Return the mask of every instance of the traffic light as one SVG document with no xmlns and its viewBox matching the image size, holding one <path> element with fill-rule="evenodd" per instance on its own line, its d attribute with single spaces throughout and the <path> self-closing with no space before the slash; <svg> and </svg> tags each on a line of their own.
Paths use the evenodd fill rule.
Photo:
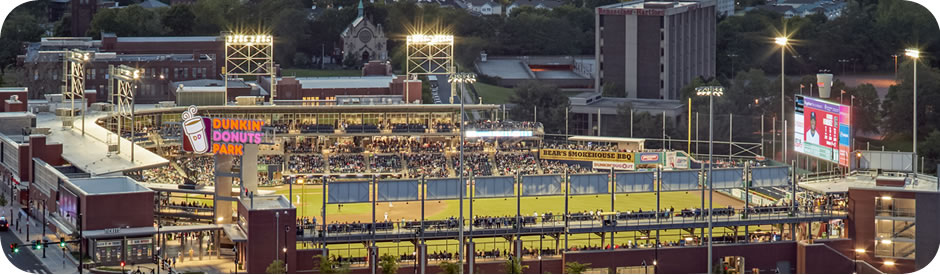
<svg viewBox="0 0 940 275">
<path fill-rule="evenodd" d="M 40 250 L 42 248 L 41 243 L 37 241 L 33 241 L 33 245 L 35 250 Z"/>
<path fill-rule="evenodd" d="M 60 247 L 64 248 L 66 246 L 66 242 L 64 241 L 60 241 L 59 244 Z"/>
<path fill-rule="evenodd" d="M 121 260 L 120 265 L 122 268 L 125 267 L 125 263 L 126 262 L 122 261 Z"/>
<path fill-rule="evenodd" d="M 19 249 L 18 244 L 16 243 L 12 243 L 11 245 L 10 243 L 10 248 L 12 253 L 18 253 Z"/>
</svg>

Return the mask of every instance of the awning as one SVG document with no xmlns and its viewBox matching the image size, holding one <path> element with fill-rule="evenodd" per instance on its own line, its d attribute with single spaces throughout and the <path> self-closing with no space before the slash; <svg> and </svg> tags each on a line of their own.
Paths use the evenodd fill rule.
<svg viewBox="0 0 940 275">
<path fill-rule="evenodd" d="M 234 242 L 247 242 L 247 236 L 243 231 L 240 226 L 233 224 L 223 224 L 222 227 L 223 232 Z"/>
</svg>

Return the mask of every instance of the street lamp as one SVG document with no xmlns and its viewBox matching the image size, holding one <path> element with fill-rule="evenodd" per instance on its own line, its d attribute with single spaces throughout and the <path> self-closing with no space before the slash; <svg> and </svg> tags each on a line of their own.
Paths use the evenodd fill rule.
<svg viewBox="0 0 940 275">
<path fill-rule="evenodd" d="M 459 199 L 460 203 L 458 224 L 459 228 L 457 259 L 459 273 L 463 273 L 464 236 L 464 215 L 463 204 L 464 193 L 466 189 L 466 184 L 464 180 L 464 168 L 465 162 L 464 157 L 465 121 L 464 122 L 465 115 L 463 95 L 465 91 L 465 85 L 457 85 L 460 90 L 460 131 L 459 172 L 458 170 L 460 184 Z M 472 73 L 455 73 L 448 78 L 448 82 L 455 84 L 473 84 L 476 80 L 476 75 Z M 472 269 L 469 273 L 473 273 Z"/>
<path fill-rule="evenodd" d="M 785 64 L 784 60 L 786 48 L 788 44 L 788 38 L 784 36 L 780 36 L 775 38 L 775 44 L 781 46 L 781 113 L 780 117 L 782 124 L 780 125 L 785 125 L 785 107 L 784 109 L 785 101 Z M 787 149 L 785 145 L 781 147 L 782 149 L 783 162 L 786 163 L 787 159 Z M 784 144 L 786 144 L 786 133 L 782 131 L 782 135 L 781 139 Z"/>
<path fill-rule="evenodd" d="M 916 49 L 905 49 L 905 55 L 912 58 L 913 64 L 913 163 L 912 169 L 913 171 L 914 179 L 916 179 L 917 173 L 917 61 L 920 56 L 920 51 Z"/>
<path fill-rule="evenodd" d="M 858 271 L 858 263 L 857 265 L 858 258 L 858 254 L 860 253 L 864 253 L 866 252 L 865 249 L 855 249 L 854 252 L 854 259 L 853 263 L 854 265 L 854 269 L 853 274 L 857 273 Z"/>
<path fill-rule="evenodd" d="M 707 241 L 708 259 L 708 269 L 707 273 L 712 273 L 712 236 L 713 232 L 712 223 L 713 196 L 712 175 L 712 168 L 713 164 L 712 160 L 713 154 L 713 98 L 723 96 L 724 88 L 720 86 L 704 86 L 700 87 L 696 87 L 697 96 L 707 96 L 709 99 L 709 157 L 707 178 L 709 190 L 709 205 L 708 220 L 709 236 Z"/>
</svg>

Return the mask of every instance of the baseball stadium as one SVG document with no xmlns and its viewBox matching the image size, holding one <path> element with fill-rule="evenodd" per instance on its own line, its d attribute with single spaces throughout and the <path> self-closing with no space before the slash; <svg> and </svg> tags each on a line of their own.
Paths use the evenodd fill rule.
<svg viewBox="0 0 940 275">
<path fill-rule="evenodd" d="M 54 212 L 56 232 L 94 265 L 140 264 L 186 258 L 192 263 L 211 260 L 229 262 L 231 271 L 260 272 L 273 260 L 286 261 L 290 272 L 320 272 L 322 262 L 353 272 L 374 272 L 381 257 L 398 262 L 400 272 L 436 273 L 457 262 L 468 272 L 501 273 L 510 262 L 531 273 L 563 272 L 570 263 L 584 264 L 587 273 L 696 273 L 707 264 L 704 254 L 713 249 L 714 266 L 724 272 L 784 272 L 854 269 L 872 272 L 886 268 L 916 268 L 915 253 L 930 245 L 914 245 L 931 237 L 913 238 L 915 228 L 932 229 L 929 223 L 916 228 L 910 220 L 893 236 L 857 236 L 856 231 L 874 232 L 877 209 L 903 216 L 933 202 L 935 177 L 921 174 L 916 185 L 905 183 L 899 172 L 862 167 L 847 174 L 798 174 L 788 166 L 753 156 L 713 161 L 681 151 L 645 148 L 645 139 L 546 135 L 540 123 L 502 120 L 499 105 L 465 105 L 463 125 L 460 105 L 281 105 L 164 107 L 138 104 L 130 117 L 107 112 L 89 112 L 91 122 L 84 126 L 62 127 L 67 118 L 48 113 L 36 115 L 37 127 L 49 129 L 46 135 L 29 135 L 27 146 L 38 149 L 68 143 L 84 146 L 62 146 L 60 159 L 32 154 L 35 178 L 20 192 L 21 203 Z M 866 218 L 850 218 L 862 199 L 873 212 Z M 4 137 L 4 155 L 31 151 L 10 150 L 20 137 Z M 184 128 L 204 122 L 201 135 L 213 145 L 199 144 L 198 134 Z M 891 253 L 891 264 L 875 264 L 874 252 Z M 864 245 L 871 256 L 862 261 L 848 258 Z M 858 151 L 858 160 L 884 158 L 874 152 Z M 882 182 L 898 183 L 905 187 L 882 187 Z M 819 259 L 836 260 L 839 264 L 823 264 Z M 103 175 L 110 180 L 89 185 Z M 809 257 L 808 250 L 825 255 Z M 42 206 L 53 201 L 57 207 Z"/>
<path fill-rule="evenodd" d="M 664 112 L 662 140 L 600 136 L 566 134 L 546 132 L 535 111 L 531 121 L 509 120 L 504 105 L 475 103 L 466 91 L 476 75 L 455 70 L 452 57 L 438 58 L 429 53 L 453 52 L 453 35 L 410 34 L 405 43 L 426 56 L 407 56 L 423 73 L 406 68 L 405 76 L 385 75 L 345 79 L 280 78 L 273 62 L 273 36 L 224 33 L 221 37 L 159 38 L 147 47 L 166 47 L 185 52 L 202 45 L 223 61 L 201 66 L 219 67 L 225 77 L 206 86 L 178 84 L 174 101 L 138 102 L 155 80 L 169 77 L 153 67 L 108 64 L 108 93 L 99 100 L 94 90 L 85 91 L 84 63 L 95 58 L 90 53 L 71 49 L 46 53 L 61 55 L 64 69 L 62 93 L 29 101 L 29 89 L 0 91 L 10 96 L 0 117 L 0 189 L 21 206 L 9 229 L 24 233 L 33 253 L 44 253 L 55 241 L 80 272 L 124 272 L 127 265 L 150 268 L 153 273 L 186 271 L 217 273 L 690 273 L 906 273 L 924 268 L 937 253 L 940 198 L 937 176 L 919 174 L 911 153 L 853 150 L 841 140 L 844 118 L 826 127 L 835 148 L 795 135 L 793 148 L 807 159 L 821 160 L 831 168 L 808 171 L 787 158 L 787 140 L 782 140 L 782 163 L 764 158 L 763 140 L 735 154 L 730 136 L 727 155 L 719 157 L 692 149 L 691 143 L 713 146 L 718 142 L 689 137 L 676 149 L 666 142 Z M 795 117 L 809 111 L 810 138 L 816 134 L 816 113 L 836 118 L 850 107 L 800 95 L 795 103 Z M 451 103 L 420 104 L 422 83 L 415 75 L 448 74 Z M 699 96 L 721 95 L 723 87 L 696 87 Z M 691 128 L 691 107 L 680 123 Z M 256 77 L 250 85 L 240 77 Z M 137 39 L 123 40 L 131 48 Z M 121 44 L 114 36 L 105 42 Z M 42 238 L 29 240 L 39 230 Z"/>
<path fill-rule="evenodd" d="M 464 198 L 460 198 L 460 111 L 458 106 L 402 106 L 353 106 L 204 107 L 198 111 L 208 117 L 264 121 L 264 140 L 242 156 L 229 157 L 232 171 L 240 174 L 230 182 L 240 202 L 251 204 L 255 196 L 283 196 L 295 210 L 294 217 L 278 222 L 297 226 L 280 233 L 296 236 L 291 249 L 317 251 L 353 268 L 370 268 L 370 255 L 392 255 L 405 265 L 417 263 L 420 251 L 428 263 L 458 260 L 458 229 L 463 225 L 473 264 L 502 263 L 513 257 L 541 262 L 559 259 L 563 251 L 595 251 L 671 247 L 702 246 L 710 234 L 714 243 L 771 242 L 795 238 L 836 238 L 844 236 L 844 197 L 797 190 L 802 211 L 793 210 L 787 169 L 751 160 L 716 162 L 716 167 L 729 173 L 722 186 L 709 193 L 701 188 L 701 162 L 684 153 L 644 148 L 642 139 L 608 138 L 578 136 L 547 141 L 538 123 L 495 120 L 471 120 L 464 125 L 465 131 L 478 134 L 463 141 Z M 136 132 L 117 131 L 115 118 L 100 118 L 97 123 L 169 161 L 167 165 L 126 173 L 155 192 L 155 216 L 163 226 L 214 224 L 238 221 L 241 217 L 226 214 L 216 205 L 231 204 L 215 185 L 220 174 L 219 155 L 190 153 L 183 149 L 186 137 L 179 116 L 186 108 L 167 108 L 134 112 Z M 743 183 L 745 167 L 774 176 L 757 179 L 764 184 L 745 193 Z M 467 114 L 494 119 L 499 111 L 495 105 L 467 105 Z M 604 162 L 630 164 L 623 170 L 593 169 Z M 703 227 L 711 205 L 713 221 L 723 224 L 706 233 Z M 234 247 L 239 238 L 222 238 L 219 246 Z M 502 136 L 503 132 L 522 133 L 515 136 Z M 256 154 L 256 163 L 244 158 Z M 744 199 L 754 202 L 745 210 Z"/>
</svg>

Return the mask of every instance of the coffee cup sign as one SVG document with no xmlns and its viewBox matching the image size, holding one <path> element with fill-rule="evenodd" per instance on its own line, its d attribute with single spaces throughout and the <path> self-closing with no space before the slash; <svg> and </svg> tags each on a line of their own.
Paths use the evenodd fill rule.
<svg viewBox="0 0 940 275">
<path fill-rule="evenodd" d="M 197 115 L 198 109 L 194 106 L 190 106 L 187 110 L 182 113 L 182 126 L 186 138 L 183 146 L 184 150 L 196 153 L 208 153 L 228 155 L 243 155 L 244 144 L 261 144 L 264 135 L 262 128 L 265 122 L 261 120 L 235 119 L 225 118 L 205 118 Z"/>
<path fill-rule="evenodd" d="M 209 141 L 204 121 L 202 117 L 196 115 L 198 109 L 194 106 L 190 106 L 187 110 L 182 113 L 183 125 L 183 129 L 184 133 L 192 147 L 192 151 L 196 153 L 207 153 L 209 148 Z"/>
</svg>

